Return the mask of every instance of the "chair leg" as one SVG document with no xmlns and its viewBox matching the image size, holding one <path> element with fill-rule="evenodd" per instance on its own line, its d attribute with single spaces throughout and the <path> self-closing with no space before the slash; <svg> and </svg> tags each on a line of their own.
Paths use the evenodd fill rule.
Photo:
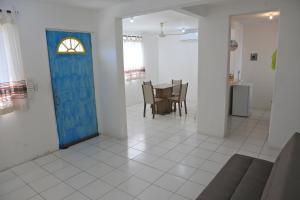
<svg viewBox="0 0 300 200">
<path fill-rule="evenodd" d="M 152 110 L 153 120 L 155 117 L 155 104 L 150 105 L 152 106 Z"/>
<path fill-rule="evenodd" d="M 186 100 L 184 100 L 185 112 L 186 115 L 187 113 L 187 109 Z"/>
<path fill-rule="evenodd" d="M 146 113 L 146 103 L 144 103 L 144 112 L 143 115 L 145 119 Z"/>
<path fill-rule="evenodd" d="M 178 102 L 179 113 L 180 117 L 182 116 L 181 111 L 181 105 L 180 104 L 182 103 Z"/>
<path fill-rule="evenodd" d="M 176 112 L 176 102 L 173 102 L 174 106 L 174 112 Z"/>
</svg>

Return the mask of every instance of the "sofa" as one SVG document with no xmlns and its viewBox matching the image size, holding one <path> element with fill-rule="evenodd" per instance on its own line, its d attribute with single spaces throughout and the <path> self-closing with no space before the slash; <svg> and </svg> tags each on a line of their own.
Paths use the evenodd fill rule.
<svg viewBox="0 0 300 200">
<path fill-rule="evenodd" d="M 237 154 L 233 155 L 212 181 L 208 185 L 197 198 L 197 200 L 300 200 L 300 133 L 295 133 L 287 143 L 282 150 L 274 163 L 260 159 Z"/>
</svg>

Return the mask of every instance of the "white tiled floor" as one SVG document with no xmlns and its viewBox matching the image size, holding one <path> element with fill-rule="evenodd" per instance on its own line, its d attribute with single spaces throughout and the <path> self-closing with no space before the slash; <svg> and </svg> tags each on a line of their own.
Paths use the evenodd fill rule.
<svg viewBox="0 0 300 200">
<path fill-rule="evenodd" d="M 230 135 L 224 139 L 203 135 L 196 133 L 195 106 L 188 103 L 189 114 L 180 118 L 177 113 L 164 116 L 157 115 L 153 121 L 149 110 L 146 118 L 142 118 L 142 105 L 127 107 L 128 117 L 128 130 L 129 134 L 127 140 L 118 140 L 103 136 L 98 137 L 74 146 L 66 150 L 62 150 L 23 164 L 0 173 L 0 200 L 115 200 L 119 199 L 130 200 L 169 200 L 191 200 L 196 198 L 229 158 L 235 153 L 245 154 L 273 161 L 280 150 L 268 147 L 266 143 L 269 123 L 269 112 L 255 110 L 250 118 L 230 117 Z"/>
</svg>

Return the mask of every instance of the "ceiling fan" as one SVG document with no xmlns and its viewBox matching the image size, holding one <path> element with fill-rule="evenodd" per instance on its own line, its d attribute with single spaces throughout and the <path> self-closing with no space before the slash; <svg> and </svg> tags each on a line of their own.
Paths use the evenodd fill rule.
<svg viewBox="0 0 300 200">
<path fill-rule="evenodd" d="M 176 35 L 182 35 L 190 33 L 197 32 L 197 30 L 195 29 L 191 29 L 187 30 L 184 28 L 181 29 L 181 33 L 165 33 L 164 30 L 164 23 L 162 22 L 160 23 L 161 31 L 158 35 L 159 37 L 163 38 L 167 36 Z"/>
</svg>

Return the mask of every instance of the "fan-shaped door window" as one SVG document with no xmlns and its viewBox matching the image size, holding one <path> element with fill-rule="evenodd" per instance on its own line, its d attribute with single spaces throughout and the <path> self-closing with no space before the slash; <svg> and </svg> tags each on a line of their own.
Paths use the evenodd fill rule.
<svg viewBox="0 0 300 200">
<path fill-rule="evenodd" d="M 81 54 L 85 53 L 85 49 L 82 43 L 79 39 L 72 37 L 68 37 L 63 39 L 62 39 L 58 46 L 57 51 L 58 54 Z"/>
</svg>

